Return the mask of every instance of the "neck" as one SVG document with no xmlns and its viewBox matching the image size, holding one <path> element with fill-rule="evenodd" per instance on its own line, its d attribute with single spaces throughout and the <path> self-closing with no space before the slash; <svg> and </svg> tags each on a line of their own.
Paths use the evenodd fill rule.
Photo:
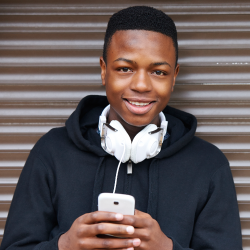
<svg viewBox="0 0 250 250">
<path fill-rule="evenodd" d="M 131 124 L 130 124 L 125 121 L 114 111 L 112 107 L 110 107 L 110 111 L 108 117 L 108 122 L 109 124 L 112 120 L 116 120 L 119 121 L 126 131 L 130 137 L 131 141 L 133 141 L 134 137 L 142 130 L 148 125 L 148 124 L 144 126 L 135 126 Z M 158 126 L 159 126 L 160 122 L 160 119 L 158 115 L 154 120 L 150 122 L 150 124 L 154 124 Z"/>
</svg>

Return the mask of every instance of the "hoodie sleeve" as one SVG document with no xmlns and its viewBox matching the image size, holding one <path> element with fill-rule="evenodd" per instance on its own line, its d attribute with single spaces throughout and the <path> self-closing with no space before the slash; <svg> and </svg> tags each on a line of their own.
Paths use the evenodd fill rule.
<svg viewBox="0 0 250 250">
<path fill-rule="evenodd" d="M 27 161 L 20 176 L 9 212 L 5 228 L 3 240 L 1 246 L 1 250 L 23 249 L 27 250 L 31 249 L 36 250 L 58 250 L 57 242 L 61 234 L 51 239 L 50 233 L 57 225 L 56 214 L 54 210 L 51 197 L 50 180 L 52 178 L 42 161 L 32 152 Z"/>
<path fill-rule="evenodd" d="M 193 235 L 190 244 L 190 248 L 184 248 L 177 242 L 173 238 L 173 250 L 194 250 L 203 249 L 220 250 L 224 249 L 231 250 L 242 250 L 242 243 L 241 228 L 236 194 L 231 172 L 230 167 L 227 165 L 218 169 L 213 176 L 210 183 L 210 187 L 207 202 L 198 216 L 194 226 Z"/>
</svg>

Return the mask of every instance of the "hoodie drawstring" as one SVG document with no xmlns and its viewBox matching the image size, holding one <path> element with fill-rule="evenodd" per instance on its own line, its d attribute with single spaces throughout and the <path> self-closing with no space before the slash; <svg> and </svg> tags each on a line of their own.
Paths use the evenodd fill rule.
<svg viewBox="0 0 250 250">
<path fill-rule="evenodd" d="M 147 213 L 150 214 L 153 219 L 157 219 L 157 213 L 158 199 L 159 189 L 158 191 L 159 175 L 159 163 L 158 165 L 159 160 L 155 159 L 153 159 L 149 167 L 149 191 L 148 204 Z"/>
<path fill-rule="evenodd" d="M 96 173 L 95 178 L 93 191 L 92 204 L 92 212 L 97 211 L 98 209 L 98 197 L 99 195 L 102 191 L 103 187 L 103 183 L 105 171 L 105 166 L 104 161 L 105 157 L 101 157 L 100 160 Z"/>
</svg>

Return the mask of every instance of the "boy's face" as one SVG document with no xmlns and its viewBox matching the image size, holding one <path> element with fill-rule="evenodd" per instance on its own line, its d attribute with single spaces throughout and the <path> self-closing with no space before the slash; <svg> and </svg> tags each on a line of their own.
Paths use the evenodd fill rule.
<svg viewBox="0 0 250 250">
<path fill-rule="evenodd" d="M 179 69 L 179 65 L 175 66 L 176 61 L 175 54 L 175 49 L 171 38 L 157 32 L 141 30 L 128 30 L 126 31 L 117 31 L 113 36 L 107 51 L 107 64 L 100 57 L 102 83 L 106 88 L 106 92 L 108 100 L 111 106 L 110 113 L 112 120 L 116 119 L 125 125 L 124 123 L 135 126 L 144 126 L 153 123 L 159 125 L 159 118 L 158 114 L 165 108 L 169 101 Z"/>
</svg>

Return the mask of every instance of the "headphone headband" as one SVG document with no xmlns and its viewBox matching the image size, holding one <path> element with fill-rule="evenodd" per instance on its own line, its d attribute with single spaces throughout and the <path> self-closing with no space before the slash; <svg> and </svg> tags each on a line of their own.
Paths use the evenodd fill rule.
<svg viewBox="0 0 250 250">
<path fill-rule="evenodd" d="M 167 131 L 167 127 L 168 123 L 163 112 L 160 112 L 161 126 L 157 128 L 156 124 L 150 124 L 148 125 L 136 135 L 132 142 L 131 141 L 129 136 L 126 131 L 123 127 L 118 121 L 114 120 L 111 121 L 110 124 L 107 124 L 107 118 L 110 108 L 109 104 L 103 111 L 99 119 L 99 123 L 98 127 L 100 132 L 101 141 L 101 145 L 104 150 L 110 154 L 115 156 L 118 160 L 122 160 L 122 162 L 126 162 L 130 159 L 135 163 L 140 162 L 147 158 L 151 158 L 155 156 L 160 152 L 164 137 Z M 121 159 L 124 147 L 125 145 L 125 154 L 123 159 Z"/>
<path fill-rule="evenodd" d="M 100 117 L 99 118 L 99 123 L 98 127 L 101 134 L 102 132 L 103 127 L 102 129 L 103 124 L 107 122 L 107 117 L 109 113 L 110 109 L 110 103 L 109 105 L 105 107 Z M 163 137 L 164 137 L 167 131 L 167 127 L 168 123 L 166 120 L 165 116 L 163 112 L 160 112 L 159 114 L 161 122 L 161 126 L 160 126 L 163 130 Z"/>
</svg>

